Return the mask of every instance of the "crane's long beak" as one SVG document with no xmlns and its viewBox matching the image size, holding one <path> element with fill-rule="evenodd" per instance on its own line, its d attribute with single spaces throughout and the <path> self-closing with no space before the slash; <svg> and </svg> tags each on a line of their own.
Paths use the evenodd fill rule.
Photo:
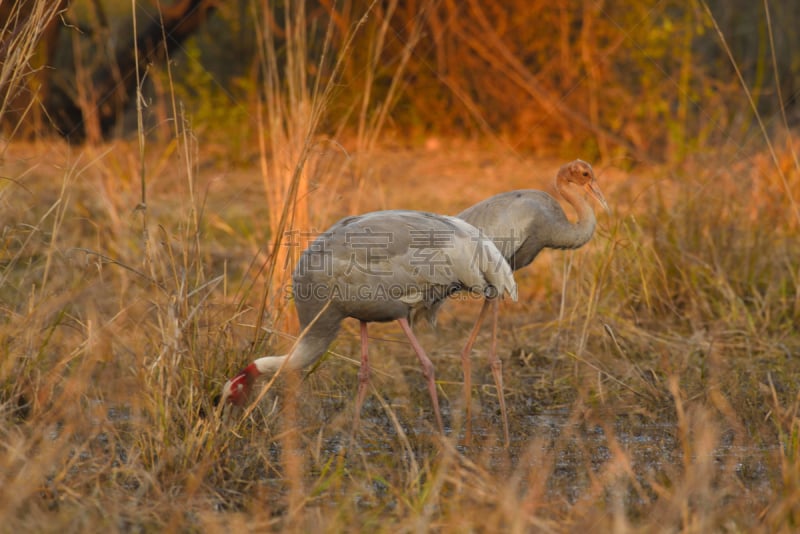
<svg viewBox="0 0 800 534">
<path fill-rule="evenodd" d="M 587 192 L 601 204 L 607 213 L 611 213 L 611 211 L 596 181 L 597 180 L 592 179 L 585 187 Z"/>
<path fill-rule="evenodd" d="M 230 396 L 231 392 L 231 382 L 229 379 L 223 387 L 221 394 L 216 397 L 215 400 L 217 406 L 222 406 L 226 405 L 228 401 L 228 397 Z"/>
<path fill-rule="evenodd" d="M 230 380 L 224 386 L 221 393 L 214 397 L 213 402 L 217 416 L 221 420 L 227 420 L 231 413 L 231 407 L 228 398 L 231 392 L 230 385 Z"/>
</svg>

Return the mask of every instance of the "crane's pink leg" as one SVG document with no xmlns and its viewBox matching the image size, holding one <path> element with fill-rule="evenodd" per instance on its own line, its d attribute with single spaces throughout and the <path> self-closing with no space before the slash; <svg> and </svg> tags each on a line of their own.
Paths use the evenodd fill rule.
<svg viewBox="0 0 800 534">
<path fill-rule="evenodd" d="M 440 432 L 444 435 L 444 429 L 439 407 L 438 398 L 434 376 L 434 370 L 433 365 L 411 330 L 407 319 L 401 317 L 398 322 L 410 341 L 421 363 L 423 370 L 423 374 L 427 380 L 429 392 Z"/>
<path fill-rule="evenodd" d="M 483 321 L 489 308 L 489 300 L 485 299 L 479 315 L 474 325 L 467 342 L 461 354 L 462 367 L 464 375 L 464 393 L 466 408 L 465 443 L 471 443 L 471 362 L 470 355 Z"/>
<path fill-rule="evenodd" d="M 489 358 L 491 369 L 497 389 L 503 423 L 504 439 L 505 447 L 508 448 L 510 443 L 508 421 L 504 393 L 502 371 L 502 362 L 497 356 L 497 330 L 499 310 L 499 299 L 493 299 L 492 328 Z"/>
<path fill-rule="evenodd" d="M 367 323 L 363 321 L 360 322 L 361 344 L 361 364 L 358 375 L 359 379 L 359 383 L 356 402 L 354 424 L 354 431 L 358 429 L 360 422 L 360 414 L 362 405 L 365 397 L 370 375 L 370 371 L 368 359 L 368 346 Z"/>
</svg>

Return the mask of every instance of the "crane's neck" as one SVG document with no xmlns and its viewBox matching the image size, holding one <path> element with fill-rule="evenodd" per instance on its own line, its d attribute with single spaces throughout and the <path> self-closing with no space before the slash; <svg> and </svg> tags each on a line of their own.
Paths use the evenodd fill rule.
<svg viewBox="0 0 800 534">
<path fill-rule="evenodd" d="M 596 224 L 596 217 L 583 189 L 578 186 L 557 182 L 556 188 L 565 200 L 575 209 L 578 220 L 574 223 L 568 223 L 553 236 L 553 247 L 571 249 L 580 247 L 590 240 L 595 230 Z"/>
<path fill-rule="evenodd" d="M 278 356 L 268 356 L 259 358 L 253 361 L 249 367 L 254 368 L 260 374 L 273 373 L 282 368 L 289 370 L 302 369 L 316 362 L 325 352 L 338 333 L 340 320 L 332 324 L 327 321 L 321 321 L 312 325 L 299 339 L 289 354 Z"/>
</svg>

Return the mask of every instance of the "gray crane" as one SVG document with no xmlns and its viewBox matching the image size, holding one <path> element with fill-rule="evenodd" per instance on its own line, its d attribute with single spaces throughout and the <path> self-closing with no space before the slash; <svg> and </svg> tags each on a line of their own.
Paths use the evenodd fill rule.
<svg viewBox="0 0 800 534">
<path fill-rule="evenodd" d="M 293 273 L 293 293 L 302 333 L 288 355 L 259 357 L 223 386 L 222 402 L 240 406 L 246 404 L 256 378 L 283 369 L 301 369 L 315 363 L 325 352 L 336 336 L 344 319 L 350 316 L 360 321 L 361 357 L 354 429 L 358 427 L 360 413 L 370 375 L 367 345 L 367 323 L 397 320 L 421 362 L 439 429 L 443 433 L 444 429 L 438 403 L 433 365 L 408 325 L 424 318 L 435 324 L 436 312 L 446 298 L 455 292 L 466 291 L 488 300 L 495 300 L 507 293 L 516 301 L 517 290 L 512 271 L 493 242 L 473 226 L 458 218 L 423 212 L 394 210 L 374 212 L 342 219 L 314 240 L 302 254 Z"/>
<path fill-rule="evenodd" d="M 569 221 L 558 201 L 546 192 L 537 190 L 516 190 L 495 195 L 468 208 L 457 215 L 482 231 L 491 238 L 512 269 L 517 270 L 530 264 L 543 248 L 564 249 L 576 249 L 587 243 L 592 236 L 596 226 L 595 214 L 586 197 L 587 192 L 608 211 L 608 206 L 600 190 L 591 166 L 584 161 L 578 159 L 561 166 L 555 178 L 556 191 L 576 210 L 577 220 L 574 224 Z M 492 328 L 489 358 L 491 368 L 497 387 L 506 444 L 509 439 L 506 408 L 502 387 L 502 362 L 497 358 L 496 346 L 498 310 L 497 301 L 486 300 L 461 355 L 464 372 L 464 386 L 467 405 L 466 412 L 467 439 L 469 439 L 471 424 L 470 400 L 471 396 L 470 357 L 471 350 L 488 309 L 492 305 Z"/>
</svg>

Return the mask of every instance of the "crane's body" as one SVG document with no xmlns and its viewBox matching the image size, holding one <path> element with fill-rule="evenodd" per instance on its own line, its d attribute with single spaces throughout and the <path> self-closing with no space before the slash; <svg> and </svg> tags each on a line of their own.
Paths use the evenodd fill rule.
<svg viewBox="0 0 800 534">
<path fill-rule="evenodd" d="M 482 295 L 494 290 L 515 295 L 515 284 L 510 271 L 494 245 L 472 226 L 457 218 L 416 211 L 391 210 L 344 218 L 317 238 L 302 254 L 293 275 L 293 291 L 301 324 L 307 324 L 320 308 L 330 300 L 329 313 L 339 319 L 350 317 L 367 322 L 384 322 L 402 318 L 435 320 L 435 312 L 445 298 L 454 292 L 466 290 Z"/>
<path fill-rule="evenodd" d="M 256 377 L 282 368 L 299 369 L 311 365 L 323 355 L 338 333 L 342 320 L 351 317 L 361 321 L 362 363 L 356 413 L 358 417 L 369 374 L 366 323 L 397 320 L 410 340 L 423 366 L 439 427 L 443 428 L 438 408 L 432 365 L 410 329 L 409 322 L 425 318 L 434 323 L 437 309 L 448 296 L 459 291 L 468 291 L 490 300 L 507 293 L 516 300 L 516 287 L 511 270 L 494 244 L 475 227 L 458 218 L 414 211 L 390 210 L 344 218 L 318 237 L 302 254 L 293 274 L 293 294 L 302 334 L 290 354 L 282 356 L 269 356 L 257 359 L 226 384 L 223 390 L 223 400 L 239 405 L 244 404 Z"/>
<path fill-rule="evenodd" d="M 530 189 L 501 193 L 483 201 L 463 211 L 457 216 L 484 231 L 493 241 L 513 270 L 517 270 L 530 264 L 544 248 L 562 249 L 577 248 L 590 239 L 595 226 L 595 217 L 588 217 L 576 225 L 569 221 L 558 201 L 546 192 Z"/>
</svg>

